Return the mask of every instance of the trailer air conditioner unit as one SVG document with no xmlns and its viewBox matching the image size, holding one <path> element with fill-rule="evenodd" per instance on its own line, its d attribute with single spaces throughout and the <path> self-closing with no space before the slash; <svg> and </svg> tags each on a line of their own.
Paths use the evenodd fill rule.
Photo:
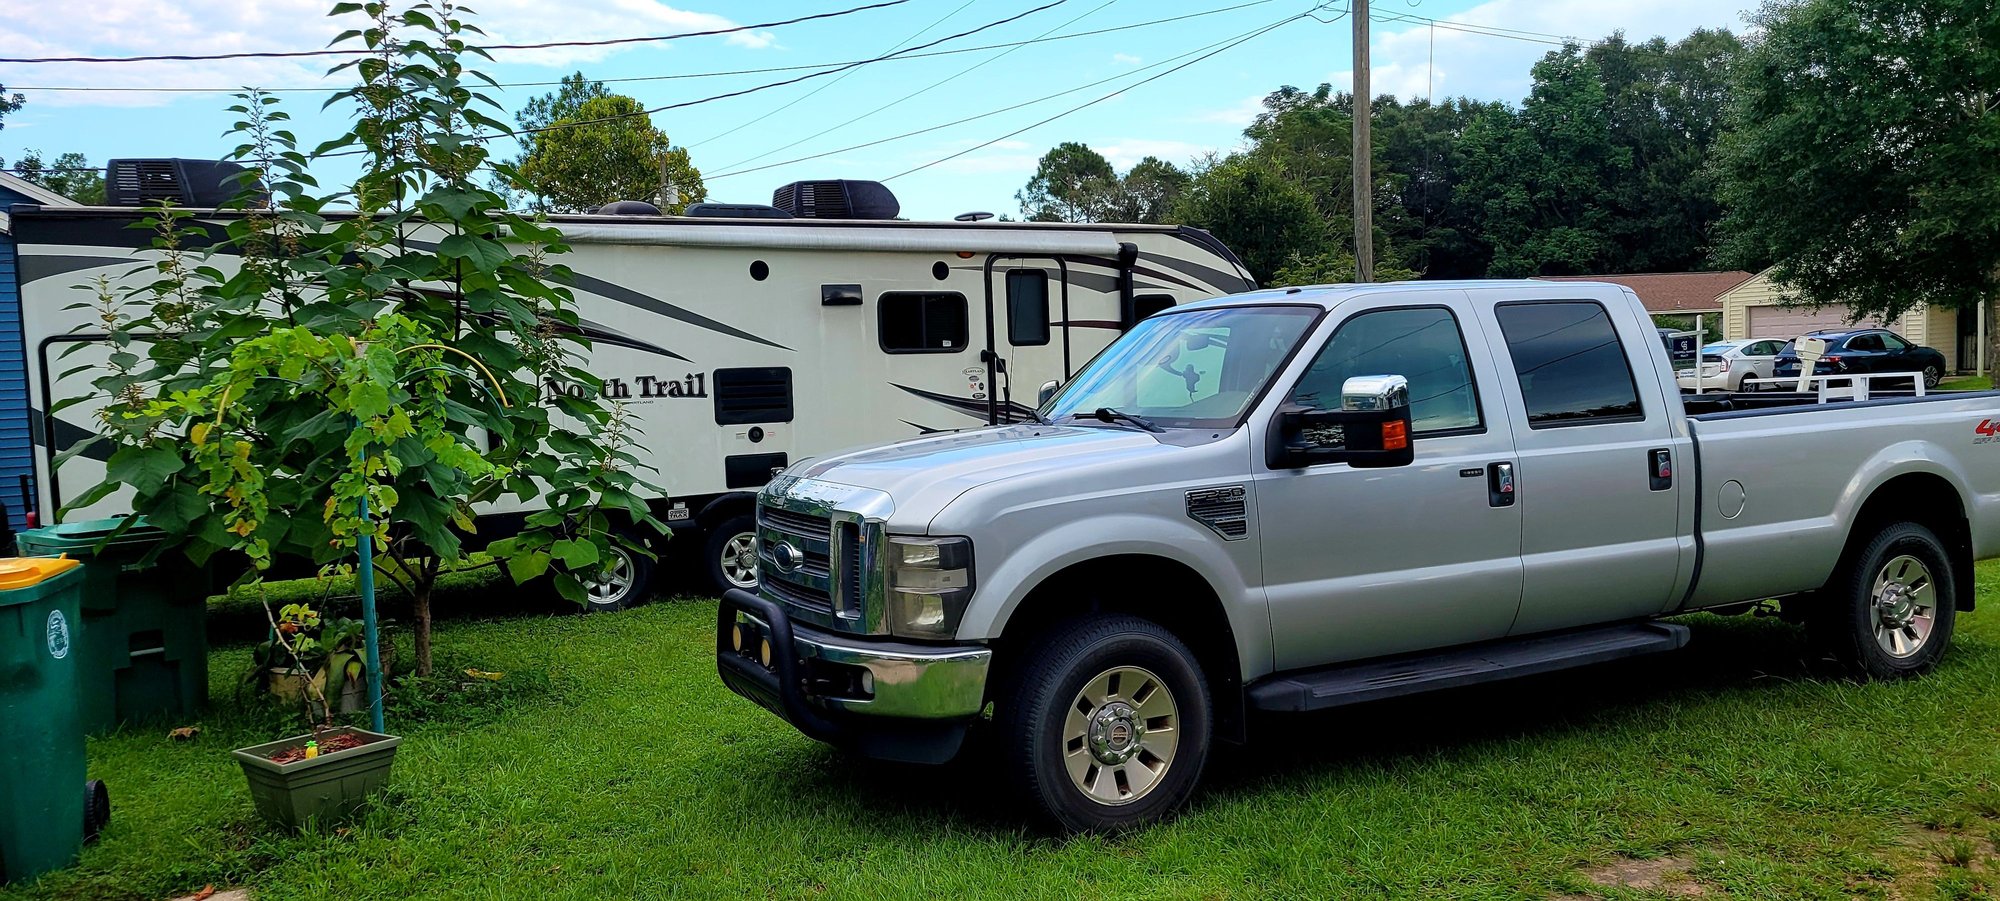
<svg viewBox="0 0 2000 901">
<path fill-rule="evenodd" d="M 899 201 L 885 185 L 877 182 L 849 180 L 796 181 L 774 191 L 772 206 L 797 218 L 871 220 L 895 219 L 901 211 Z"/>
<path fill-rule="evenodd" d="M 106 205 L 133 207 L 168 201 L 183 207 L 210 208 L 227 206 L 235 199 L 243 186 L 237 177 L 246 171 L 243 166 L 228 161 L 185 159 L 112 159 L 107 164 Z"/>
</svg>

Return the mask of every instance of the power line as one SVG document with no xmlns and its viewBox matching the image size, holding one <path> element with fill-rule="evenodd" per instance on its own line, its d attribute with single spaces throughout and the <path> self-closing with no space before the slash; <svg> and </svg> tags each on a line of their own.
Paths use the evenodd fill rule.
<svg viewBox="0 0 2000 901">
<path fill-rule="evenodd" d="M 1230 6 L 1111 27 L 1024 40 L 916 53 L 906 53 L 870 59 L 729 70 L 591 79 L 604 84 L 711 78 L 835 68 L 861 62 L 916 60 L 1081 38 L 1148 27 L 1215 15 L 1267 4 L 1276 0 L 1250 0 Z M 25 92 L 84 92 L 211 93 L 233 94 L 243 91 L 244 87 L 67 86 L 16 86 L 10 90 Z M 330 85 L 260 88 L 265 93 L 323 93 L 333 89 Z M 561 81 L 496 82 L 498 88 L 560 86 Z"/>
<path fill-rule="evenodd" d="M 810 91 L 760 116 L 754 116 L 716 135 L 685 145 L 689 150 L 733 134 L 751 125 L 774 116 L 844 80 L 851 70 Z M 888 53 L 897 50 L 966 9 L 977 0 L 966 0 L 961 5 L 888 48 Z"/>
<path fill-rule="evenodd" d="M 742 166 L 768 157 L 854 124 L 946 84 L 1015 52 L 1019 47 L 1008 49 L 978 62 L 955 73 L 882 105 L 784 145 L 723 166 L 725 170 Z M 1044 37 L 1098 12 L 1113 4 L 1117 0 L 1106 0 L 1103 3 L 1045 32 L 1037 37 Z"/>
<path fill-rule="evenodd" d="M 887 182 L 932 167 L 1007 139 L 1075 113 L 1206 60 L 1285 25 L 1307 17 L 1309 12 L 1287 18 L 1181 64 L 1082 104 L 995 138 L 890 176 L 881 180 Z"/>
<path fill-rule="evenodd" d="M 520 50 L 565 47 L 598 47 L 637 43 L 669 41 L 695 37 L 723 35 L 761 29 L 781 27 L 810 21 L 840 17 L 865 11 L 901 5 L 911 0 L 883 0 L 867 5 L 769 22 L 665 35 L 582 41 L 561 41 L 525 44 L 484 45 L 483 50 Z M 311 51 L 252 52 L 205 55 L 160 55 L 113 57 L 0 58 L 0 64 L 85 63 L 112 63 L 178 61 L 203 61 L 369 55 L 381 52 L 375 49 L 331 48 Z"/>
<path fill-rule="evenodd" d="M 1167 65 L 1228 43 L 1236 38 L 1249 36 L 1261 28 L 1189 51 L 1136 69 L 1014 104 L 913 131 L 822 152 L 753 167 L 724 171 L 717 174 L 704 174 L 705 182 L 757 172 L 876 146 L 929 133 L 1002 114 L 1126 78 Z M 1293 17 L 1272 24 L 1282 24 Z"/>
</svg>

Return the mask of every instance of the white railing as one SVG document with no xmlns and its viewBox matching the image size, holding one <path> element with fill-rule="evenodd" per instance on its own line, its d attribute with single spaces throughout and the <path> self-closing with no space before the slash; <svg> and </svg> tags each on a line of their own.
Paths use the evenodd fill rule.
<svg viewBox="0 0 2000 901">
<path fill-rule="evenodd" d="M 1871 395 L 1871 382 L 1913 382 L 1915 396 L 1922 397 L 1926 393 L 1923 372 L 1902 372 L 1898 373 L 1845 373 L 1815 374 L 1807 376 L 1819 404 L 1834 400 L 1868 401 Z M 1746 378 L 1741 381 L 1745 384 L 1771 384 L 1796 387 L 1800 381 L 1799 377 L 1781 378 Z M 1836 387 L 1828 383 L 1842 380 L 1846 385 Z"/>
</svg>

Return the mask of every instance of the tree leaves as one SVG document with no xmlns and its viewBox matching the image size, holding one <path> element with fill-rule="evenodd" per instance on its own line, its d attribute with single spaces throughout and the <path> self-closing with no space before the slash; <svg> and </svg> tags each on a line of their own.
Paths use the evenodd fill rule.
<svg viewBox="0 0 2000 901">
<path fill-rule="evenodd" d="M 180 454 L 170 447 L 158 446 L 124 446 L 113 453 L 106 465 L 107 479 L 131 486 L 141 497 L 159 492 L 169 479 L 183 468 L 184 462 Z"/>
</svg>

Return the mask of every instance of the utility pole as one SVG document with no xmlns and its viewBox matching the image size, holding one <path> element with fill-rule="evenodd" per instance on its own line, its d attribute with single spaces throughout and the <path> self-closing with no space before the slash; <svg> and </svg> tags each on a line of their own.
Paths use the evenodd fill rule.
<svg viewBox="0 0 2000 901">
<path fill-rule="evenodd" d="M 1369 66 L 1369 17 L 1368 0 L 1350 0 L 1350 16 L 1353 22 L 1353 141 L 1354 235 L 1357 284 L 1373 282 L 1374 267 L 1372 233 L 1372 148 L 1371 137 L 1372 95 Z"/>
</svg>

